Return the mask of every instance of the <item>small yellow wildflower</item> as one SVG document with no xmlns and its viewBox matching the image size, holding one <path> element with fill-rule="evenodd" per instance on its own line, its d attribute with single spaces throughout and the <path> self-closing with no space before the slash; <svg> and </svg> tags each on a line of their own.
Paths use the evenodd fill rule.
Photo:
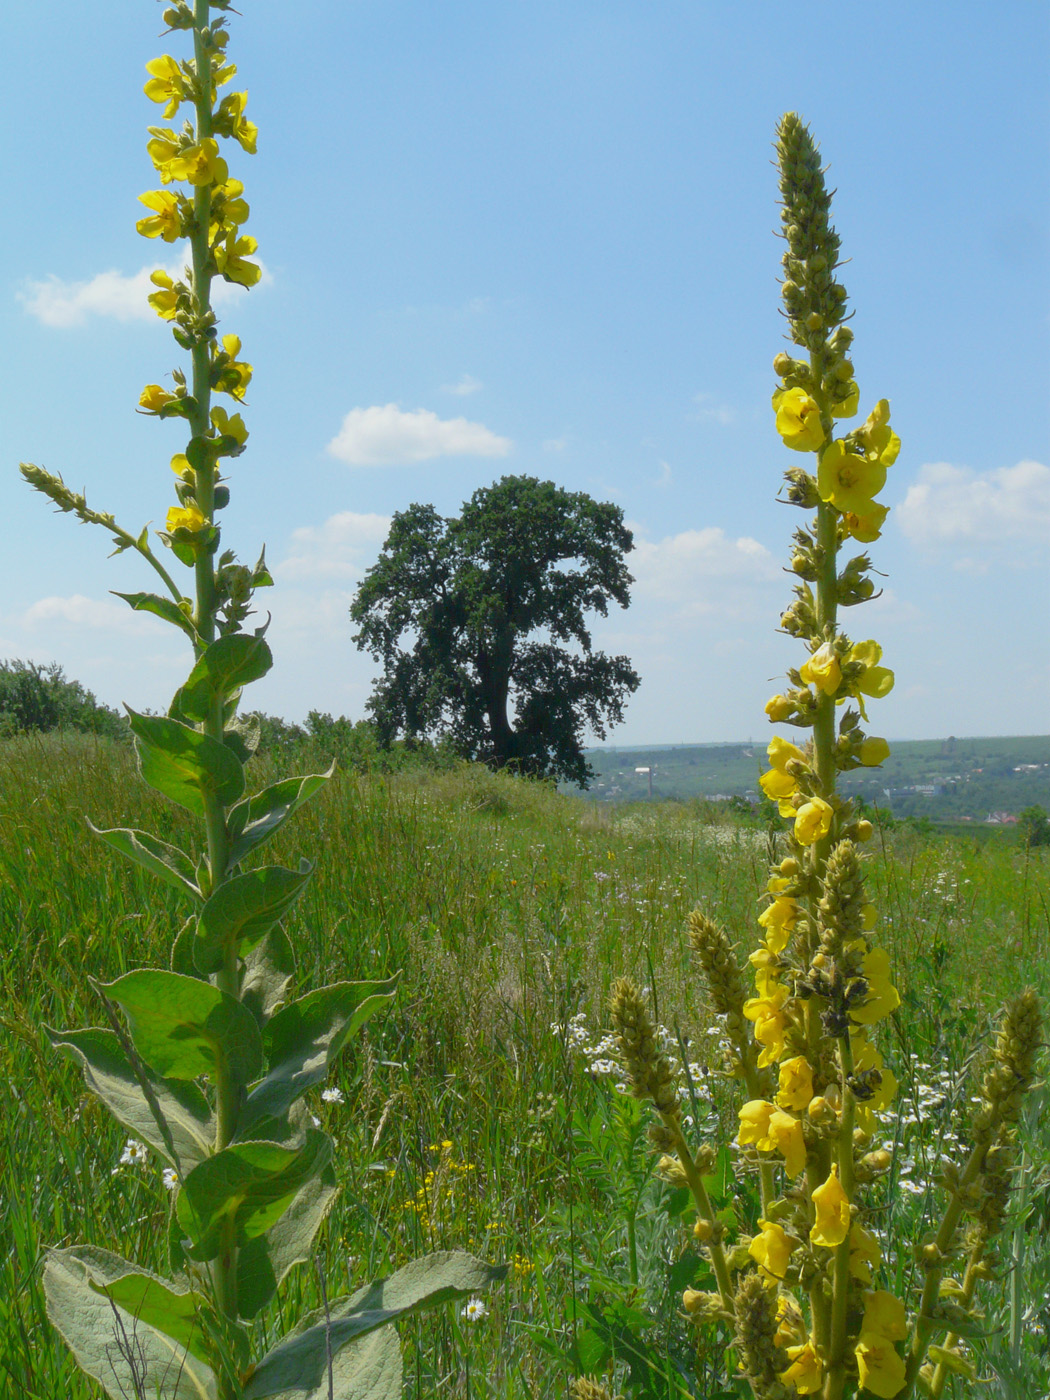
<svg viewBox="0 0 1050 1400">
<path fill-rule="evenodd" d="M 813 1244 L 834 1249 L 845 1240 L 850 1230 L 850 1202 L 839 1180 L 837 1166 L 833 1166 L 827 1180 L 813 1191 L 812 1198 L 816 1214 L 815 1222 L 810 1231 L 810 1239 Z"/>
<path fill-rule="evenodd" d="M 191 505 L 186 507 L 174 507 L 169 510 L 166 517 L 166 531 L 172 534 L 181 529 L 193 533 L 198 533 L 207 527 L 208 521 L 196 506 Z"/>
<path fill-rule="evenodd" d="M 233 438 L 242 448 L 247 441 L 248 431 L 240 414 L 229 415 L 223 407 L 212 407 L 210 414 L 211 422 L 218 436 Z"/>
<path fill-rule="evenodd" d="M 782 1108 L 799 1112 L 806 1109 L 813 1096 L 813 1070 L 805 1056 L 800 1055 L 781 1062 L 779 1069 L 779 1086 L 775 1102 Z"/>
<path fill-rule="evenodd" d="M 781 953 L 788 943 L 792 929 L 798 917 L 799 907 L 797 900 L 788 896 L 779 896 L 758 917 L 758 922 L 766 931 L 765 942 L 772 953 Z"/>
<path fill-rule="evenodd" d="M 257 242 L 253 237 L 247 236 L 238 237 L 232 231 L 223 243 L 216 245 L 213 250 L 218 272 L 228 281 L 247 287 L 255 285 L 260 279 L 262 271 L 259 265 L 246 260 L 247 256 L 255 252 L 258 246 Z"/>
<path fill-rule="evenodd" d="M 160 236 L 165 242 L 173 242 L 181 236 L 182 228 L 177 195 L 164 190 L 147 192 L 139 196 L 139 200 L 154 213 L 136 222 L 136 229 L 141 235 L 151 238 Z"/>
<path fill-rule="evenodd" d="M 174 400 L 175 396 L 159 385 L 153 384 L 147 384 L 143 390 L 138 403 L 146 412 L 157 413 L 168 403 Z"/>
<path fill-rule="evenodd" d="M 799 386 L 788 389 L 778 389 L 773 396 L 773 406 L 776 413 L 776 428 L 787 447 L 800 451 L 815 451 L 824 443 L 825 435 L 821 422 L 819 404 Z"/>
<path fill-rule="evenodd" d="M 831 644 L 825 641 L 812 654 L 800 669 L 800 675 L 804 683 L 813 685 L 825 695 L 833 695 L 839 688 L 841 681 L 841 670 L 838 658 Z"/>
<path fill-rule="evenodd" d="M 172 470 L 180 479 L 187 480 L 192 480 L 193 470 L 189 461 L 185 454 L 176 454 L 172 456 L 170 464 Z"/>
<path fill-rule="evenodd" d="M 794 831 L 795 840 L 801 845 L 811 845 L 825 836 L 829 832 L 834 814 L 831 806 L 820 797 L 813 796 L 799 807 L 795 818 Z"/>
<path fill-rule="evenodd" d="M 855 1351 L 861 1388 L 883 1400 L 891 1400 L 904 1388 L 906 1377 L 905 1364 L 892 1342 L 875 1334 L 861 1332 Z"/>
<path fill-rule="evenodd" d="M 765 712 L 773 723 L 784 722 L 794 711 L 794 705 L 787 697 L 781 694 L 776 694 L 765 705 Z"/>
<path fill-rule="evenodd" d="M 890 747 L 884 738 L 869 736 L 862 743 L 857 755 L 862 765 L 867 766 L 879 766 L 890 756 Z"/>
<path fill-rule="evenodd" d="M 748 1252 L 758 1265 L 760 1274 L 769 1287 L 784 1279 L 795 1241 L 790 1238 L 779 1224 L 759 1219 L 760 1233 L 753 1238 L 748 1248 Z"/>
<path fill-rule="evenodd" d="M 891 466 L 897 459 L 900 449 L 900 438 L 889 428 L 890 409 L 888 400 L 881 399 L 857 434 L 868 460 L 880 462 L 885 468 Z"/>
<path fill-rule="evenodd" d="M 147 297 L 148 302 L 162 319 L 171 320 L 176 315 L 178 296 L 178 288 L 170 275 L 159 269 L 150 274 L 150 281 L 160 289 Z"/>
<path fill-rule="evenodd" d="M 787 1347 L 787 1354 L 792 1363 L 786 1370 L 778 1373 L 779 1380 L 785 1384 L 791 1384 L 799 1394 L 816 1394 L 822 1387 L 822 1362 L 811 1344 L 806 1343 L 800 1346 Z"/>
<path fill-rule="evenodd" d="M 186 95 L 185 81 L 178 62 L 170 56 L 165 55 L 147 62 L 146 69 L 152 76 L 144 87 L 144 93 L 153 103 L 167 103 L 163 116 L 167 120 L 173 116 Z"/>
<path fill-rule="evenodd" d="M 862 543 L 871 543 L 878 539 L 889 511 L 889 507 L 870 500 L 858 511 L 847 511 L 844 516 L 844 521 L 851 536 Z"/>
<path fill-rule="evenodd" d="M 881 1261 L 881 1251 L 878 1241 L 872 1232 L 858 1222 L 851 1225 L 849 1236 L 850 1245 L 849 1268 L 850 1274 L 861 1282 L 867 1284 L 871 1282 L 873 1268 L 878 1267 Z"/>
<path fill-rule="evenodd" d="M 891 980 L 891 968 L 888 953 L 883 949 L 876 949 L 864 955 L 861 961 L 862 974 L 868 985 L 868 994 L 862 1004 L 850 1006 L 850 1018 L 862 1025 L 870 1025 L 890 1014 L 900 1006 L 900 997 Z"/>
<path fill-rule="evenodd" d="M 788 1176 L 793 1179 L 801 1173 L 806 1164 L 806 1149 L 801 1121 L 785 1111 L 778 1109 L 771 1115 L 768 1136 L 772 1149 L 781 1153 L 785 1160 L 785 1170 Z"/>
<path fill-rule="evenodd" d="M 849 451 L 840 440 L 833 440 L 821 453 L 817 479 L 818 492 L 822 500 L 829 502 L 840 511 L 864 515 L 870 512 L 875 497 L 885 484 L 886 467 L 877 460 L 872 461 L 865 457 Z"/>
<path fill-rule="evenodd" d="M 755 1024 L 755 1039 L 764 1047 L 759 1056 L 758 1065 L 762 1067 L 778 1061 L 784 1050 L 784 1035 L 790 1020 L 782 1009 L 788 998 L 787 988 L 778 985 L 771 995 L 754 998 L 744 1002 L 743 1015 Z"/>
</svg>

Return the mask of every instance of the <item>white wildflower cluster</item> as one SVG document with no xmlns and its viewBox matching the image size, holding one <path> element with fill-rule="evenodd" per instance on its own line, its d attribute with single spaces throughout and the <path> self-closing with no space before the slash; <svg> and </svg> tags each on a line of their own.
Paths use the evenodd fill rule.
<svg viewBox="0 0 1050 1400">
<path fill-rule="evenodd" d="M 342 1104 L 345 1100 L 345 1096 L 342 1090 L 337 1087 L 330 1087 L 323 1090 L 321 1094 L 322 1101 L 329 1104 Z"/>
<path fill-rule="evenodd" d="M 137 1140 L 129 1138 L 126 1142 L 125 1146 L 118 1161 L 118 1165 L 112 1169 L 112 1174 L 117 1175 L 123 1166 L 146 1166 L 149 1161 L 149 1152 L 146 1145 Z"/>
<path fill-rule="evenodd" d="M 899 1130 L 901 1143 L 898 1153 L 899 1172 L 897 1184 L 902 1192 L 918 1196 L 927 1192 L 931 1169 L 940 1164 L 960 1162 L 969 1150 L 967 1141 L 955 1125 L 960 1122 L 959 1110 L 967 1087 L 966 1074 L 955 1074 L 947 1068 L 936 1068 L 927 1061 L 915 1060 L 912 1064 L 912 1076 L 915 1087 L 910 1106 L 902 1093 L 900 1100 Z M 970 1104 L 980 1104 L 980 1096 L 969 1096 Z"/>
</svg>

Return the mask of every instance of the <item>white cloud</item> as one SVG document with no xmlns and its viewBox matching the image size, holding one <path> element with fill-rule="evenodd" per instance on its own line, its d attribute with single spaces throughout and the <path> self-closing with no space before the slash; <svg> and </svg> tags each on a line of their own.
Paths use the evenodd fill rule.
<svg viewBox="0 0 1050 1400">
<path fill-rule="evenodd" d="M 57 623 L 80 630 L 104 631 L 139 637 L 146 635 L 156 636 L 165 625 L 161 620 L 148 613 L 132 610 L 125 602 L 114 599 L 95 599 L 79 594 L 68 596 L 51 596 L 40 599 L 28 607 L 20 619 L 26 630 L 38 630 Z"/>
<path fill-rule="evenodd" d="M 735 411 L 727 405 L 721 404 L 714 401 L 714 396 L 708 393 L 697 393 L 693 400 L 698 409 L 690 416 L 695 420 L 715 422 L 722 426 L 728 426 L 735 422 L 736 416 Z"/>
<path fill-rule="evenodd" d="M 541 445 L 543 451 L 548 452 L 560 452 L 564 451 L 567 445 L 567 440 L 564 436 L 559 438 L 552 438 L 544 440 Z"/>
<path fill-rule="evenodd" d="M 121 322 L 157 320 L 156 313 L 146 299 L 157 289 L 150 281 L 150 274 L 158 268 L 152 263 L 133 274 L 125 275 L 115 270 L 103 272 L 86 281 L 69 281 L 52 274 L 43 280 L 27 279 L 18 297 L 28 313 L 47 326 L 65 328 L 82 325 L 90 316 L 107 317 Z M 212 300 L 215 307 L 227 304 L 245 295 L 247 289 L 219 278 L 212 283 Z M 162 269 L 175 279 L 183 275 L 183 263 L 179 261 Z M 274 280 L 264 266 L 260 285 L 266 285 Z"/>
<path fill-rule="evenodd" d="M 655 486 L 663 488 L 669 486 L 673 480 L 673 474 L 671 466 L 667 461 L 661 460 L 659 464 L 660 468 L 660 473 L 653 483 Z"/>
<path fill-rule="evenodd" d="M 384 465 L 422 461 L 441 456 L 466 456 L 499 457 L 506 456 L 512 445 L 509 439 L 498 436 L 483 425 L 460 418 L 443 420 L 430 410 L 403 411 L 394 402 L 386 405 L 352 409 L 345 417 L 339 433 L 328 445 L 328 453 L 352 465 Z"/>
<path fill-rule="evenodd" d="M 391 522 L 390 517 L 377 514 L 360 514 L 348 511 L 331 516 L 320 527 L 302 527 L 293 531 L 288 556 L 274 568 L 275 575 L 283 580 L 322 579 L 358 579 L 375 559 L 387 536 Z"/>
<path fill-rule="evenodd" d="M 963 541 L 980 546 L 1026 541 L 1045 541 L 1050 530 L 1050 466 L 1027 459 L 1011 467 L 1002 467 L 982 474 L 944 462 L 922 465 L 917 483 L 910 486 L 896 513 L 901 530 L 915 543 L 932 544 Z M 973 571 L 975 560 L 960 561 L 960 567 Z"/>
<path fill-rule="evenodd" d="M 459 396 L 469 396 L 481 390 L 483 386 L 481 381 L 468 373 L 464 373 L 456 384 L 448 384 L 441 386 L 443 392 Z"/>
<path fill-rule="evenodd" d="M 627 563 L 636 580 L 635 595 L 639 602 L 657 604 L 682 619 L 712 614 L 734 619 L 752 612 L 759 595 L 764 608 L 770 607 L 764 596 L 770 585 L 781 582 L 781 569 L 769 550 L 751 537 L 729 538 L 719 526 L 700 530 L 691 530 L 656 541 L 637 537 Z"/>
</svg>

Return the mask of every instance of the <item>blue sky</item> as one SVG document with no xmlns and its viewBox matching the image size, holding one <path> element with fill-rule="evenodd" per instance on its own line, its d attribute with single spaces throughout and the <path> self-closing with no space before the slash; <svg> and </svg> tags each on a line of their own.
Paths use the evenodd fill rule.
<svg viewBox="0 0 1050 1400">
<path fill-rule="evenodd" d="M 1050 539 L 1050 86 L 1047 75 L 1050 12 L 1042 0 L 978 3 L 738 4 L 642 0 L 314 0 L 303 6 L 251 0 L 231 20 L 231 53 L 260 131 L 258 156 L 228 151 L 232 175 L 244 180 L 266 281 L 218 308 L 256 369 L 245 415 L 252 441 L 234 468 L 223 539 L 252 560 L 264 539 L 278 586 L 264 595 L 277 665 L 247 702 L 294 719 L 314 708 L 361 717 L 372 671 L 353 645 L 347 606 L 395 511 L 424 500 L 450 516 L 474 490 L 508 473 L 536 475 L 620 504 L 636 535 L 634 602 L 594 628 L 603 647 L 630 655 L 643 680 L 614 743 L 707 742 L 762 735 L 764 702 L 798 649 L 774 630 L 790 589 L 783 571 L 795 514 L 773 500 L 788 457 L 772 427 L 772 358 L 782 346 L 773 133 L 783 110 L 801 111 L 823 147 L 845 256 L 863 411 L 888 396 L 904 448 L 881 498 L 894 508 L 872 557 L 886 577 L 884 597 L 847 619 L 854 637 L 877 637 L 898 685 L 872 716 L 875 731 L 896 737 L 1048 732 L 1047 556 Z M 4 81 L 8 214 L 0 230 L 2 344 L 0 507 L 7 522 L 0 607 L 0 656 L 58 661 L 108 703 L 162 708 L 189 664 L 179 639 L 109 595 L 152 585 L 129 556 L 107 561 L 105 536 L 58 517 L 19 481 L 18 459 L 43 463 L 136 530 L 172 505 L 168 457 L 182 448 L 177 428 L 135 415 L 138 392 L 180 362 L 177 346 L 144 302 L 147 270 L 172 260 L 172 249 L 136 235 L 137 195 L 157 185 L 143 145 L 160 112 L 142 94 L 147 59 L 183 48 L 145 0 L 106 7 L 56 3 L 3 8 Z"/>
</svg>

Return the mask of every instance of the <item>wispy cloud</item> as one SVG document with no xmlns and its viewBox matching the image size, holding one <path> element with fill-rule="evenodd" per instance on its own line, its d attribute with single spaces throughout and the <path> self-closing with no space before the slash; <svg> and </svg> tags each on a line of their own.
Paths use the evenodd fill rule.
<svg viewBox="0 0 1050 1400">
<path fill-rule="evenodd" d="M 91 317 L 109 318 L 120 322 L 157 321 L 156 313 L 146 300 L 156 289 L 149 277 L 158 267 L 154 263 L 129 276 L 112 269 L 83 281 L 67 280 L 52 274 L 42 280 L 27 279 L 17 295 L 27 312 L 45 325 L 57 328 L 67 328 L 82 325 Z M 212 286 L 213 305 L 222 306 L 243 297 L 247 289 L 217 277 Z M 183 265 L 179 262 L 163 268 L 171 276 L 177 278 L 183 275 Z M 266 285 L 274 280 L 264 265 L 260 285 Z"/>
<path fill-rule="evenodd" d="M 1026 542 L 1044 544 L 1050 529 L 1050 467 L 1030 459 L 1009 467 L 998 468 L 984 474 L 945 462 L 922 465 L 917 483 L 910 486 L 896 513 L 899 526 L 914 543 L 932 545 L 956 542 L 978 546 L 1015 545 Z M 966 560 L 964 566 L 973 569 L 975 561 Z"/>
<path fill-rule="evenodd" d="M 629 567 L 636 580 L 634 594 L 639 603 L 658 606 L 682 619 L 715 613 L 724 618 L 737 618 L 769 607 L 768 593 L 771 586 L 781 586 L 781 568 L 768 549 L 750 537 L 731 538 L 718 526 L 699 530 L 690 530 L 655 541 L 636 534 L 635 547 L 629 557 Z"/>
<path fill-rule="evenodd" d="M 118 633 L 128 636 L 158 635 L 165 626 L 160 620 L 147 613 L 133 611 L 125 602 L 114 599 L 97 599 L 78 594 L 67 596 L 49 596 L 38 600 L 26 609 L 20 620 L 24 628 L 30 631 L 57 624 L 81 630 Z"/>
<path fill-rule="evenodd" d="M 502 457 L 507 455 L 512 445 L 509 439 L 497 435 L 483 425 L 463 418 L 441 419 L 431 410 L 404 411 L 395 403 L 354 409 L 345 416 L 340 432 L 326 447 L 330 454 L 351 465 L 387 465 L 417 462 L 444 456 Z"/>
<path fill-rule="evenodd" d="M 696 409 L 690 416 L 695 420 L 715 422 L 722 426 L 728 426 L 734 423 L 736 419 L 735 411 L 727 405 L 716 402 L 713 395 L 709 393 L 697 393 L 693 399 Z"/>
<path fill-rule="evenodd" d="M 472 395 L 481 390 L 483 386 L 481 381 L 468 373 L 464 373 L 456 383 L 441 386 L 442 392 L 464 397 Z"/>
<path fill-rule="evenodd" d="M 320 527 L 300 527 L 292 532 L 289 554 L 274 569 L 274 574 L 282 580 L 331 579 L 357 580 L 374 560 L 387 536 L 391 522 L 390 517 L 377 514 L 362 514 L 346 511 L 329 517 Z"/>
</svg>

